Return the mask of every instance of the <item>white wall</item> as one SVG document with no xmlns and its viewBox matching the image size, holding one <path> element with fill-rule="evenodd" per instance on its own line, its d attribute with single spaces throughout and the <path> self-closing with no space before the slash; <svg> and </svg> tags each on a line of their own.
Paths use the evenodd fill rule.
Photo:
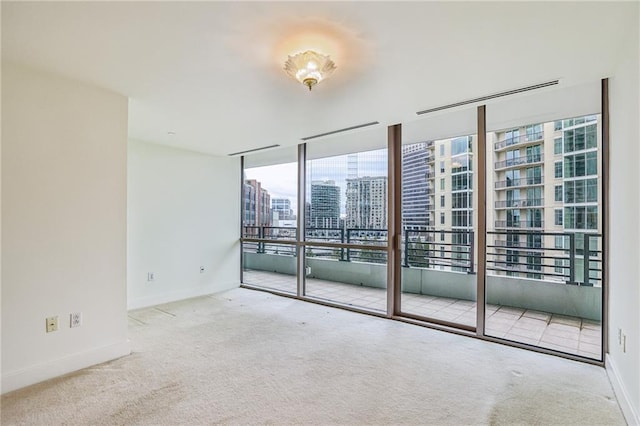
<svg viewBox="0 0 640 426">
<path fill-rule="evenodd" d="M 218 157 L 137 141 L 129 141 L 128 186 L 128 305 L 130 309 L 216 292 L 239 286 L 240 170 L 239 158 Z M 156 274 L 153 282 L 146 281 L 149 272 Z M 199 272 L 202 265 L 205 269 L 204 273 Z"/>
<path fill-rule="evenodd" d="M 91 86 L 3 62 L 2 67 L 2 351 L 2 392 L 8 391 L 104 361 L 128 354 L 126 303 L 126 177 L 127 101 L 125 97 Z M 49 316 L 58 316 L 60 329 L 52 333 L 45 333 L 45 318 Z M 69 329 L 69 313 L 82 311 L 83 323 L 80 328 Z"/>
<path fill-rule="evenodd" d="M 640 326 L 640 175 L 639 80 L 638 25 L 629 37 L 629 42 L 624 51 L 624 60 L 610 81 L 610 180 L 610 234 L 611 248 L 609 256 L 610 292 L 609 354 L 607 358 L 607 369 L 629 424 L 640 424 Z M 627 337 L 626 353 L 618 343 L 618 332 L 620 328 Z"/>
</svg>

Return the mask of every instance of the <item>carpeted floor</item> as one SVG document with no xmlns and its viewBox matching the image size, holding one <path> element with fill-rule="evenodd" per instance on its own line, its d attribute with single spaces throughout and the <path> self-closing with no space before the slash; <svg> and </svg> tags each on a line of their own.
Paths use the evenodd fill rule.
<svg viewBox="0 0 640 426">
<path fill-rule="evenodd" d="M 624 421 L 603 368 L 401 323 L 243 289 L 236 289 L 224 293 L 130 312 L 130 331 L 133 355 L 1 396 L 1 425 L 60 425 L 251 424 L 346 424 L 350 425 L 405 424 L 454 424 L 625 425 Z"/>
</svg>

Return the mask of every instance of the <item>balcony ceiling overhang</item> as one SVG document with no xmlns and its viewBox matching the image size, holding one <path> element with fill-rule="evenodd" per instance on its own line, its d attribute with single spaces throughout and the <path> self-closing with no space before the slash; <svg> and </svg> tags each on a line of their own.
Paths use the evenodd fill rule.
<svg viewBox="0 0 640 426">
<path fill-rule="evenodd" d="M 113 91 L 129 97 L 129 138 L 220 155 L 274 144 L 295 145 L 304 137 L 377 120 L 381 126 L 416 119 L 416 111 L 560 78 L 562 85 L 573 85 L 611 76 L 620 62 L 622 49 L 633 26 L 637 24 L 637 3 L 512 2 L 496 3 L 471 2 L 105 2 L 2 2 L 2 60 L 46 70 Z M 326 37 L 338 67 L 334 75 L 310 91 L 287 76 L 282 67 L 288 49 L 307 31 Z"/>
</svg>

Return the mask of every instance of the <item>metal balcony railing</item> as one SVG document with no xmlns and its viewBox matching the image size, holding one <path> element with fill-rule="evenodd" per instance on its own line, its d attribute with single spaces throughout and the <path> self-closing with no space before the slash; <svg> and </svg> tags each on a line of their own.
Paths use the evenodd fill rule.
<svg viewBox="0 0 640 426">
<path fill-rule="evenodd" d="M 540 163 L 544 161 L 544 156 L 541 152 L 540 154 L 536 154 L 523 156 L 496 162 L 494 164 L 494 169 L 497 170 L 507 168 L 533 164 L 536 163 Z"/>
<path fill-rule="evenodd" d="M 403 234 L 403 267 L 433 268 L 446 267 L 458 272 L 474 273 L 475 258 L 474 239 L 474 232 L 470 230 L 414 230 L 404 229 Z"/>
<path fill-rule="evenodd" d="M 523 144 L 531 142 L 539 141 L 544 139 L 544 131 L 528 134 L 527 134 L 516 137 L 511 138 L 507 138 L 501 141 L 496 142 L 494 145 L 495 150 L 500 150 L 511 146 Z"/>
<path fill-rule="evenodd" d="M 512 187 L 518 187 L 535 185 L 539 185 L 543 184 L 543 176 L 533 176 L 533 177 L 510 179 L 495 182 L 495 189 L 502 189 Z"/>
<path fill-rule="evenodd" d="M 587 286 L 599 285 L 602 279 L 602 238 L 601 234 L 559 233 L 515 229 L 503 231 L 488 231 L 486 248 L 487 270 L 503 273 L 513 273 L 526 278 L 548 279 Z M 475 263 L 476 251 L 474 230 L 424 230 L 404 229 L 402 235 L 402 267 L 438 269 L 470 273 L 475 273 Z M 243 251 L 261 254 L 297 256 L 297 244 L 290 239 L 296 228 L 244 226 L 243 237 L 253 241 L 243 241 Z M 306 242 L 321 241 L 325 243 L 342 243 L 387 246 L 387 231 L 378 229 L 309 228 L 307 232 Z M 334 247 L 314 247 L 310 244 L 306 248 L 306 256 L 349 262 L 354 261 L 369 263 L 387 263 L 387 251 Z M 556 247 L 557 237 L 562 237 L 562 247 Z M 272 240 L 282 240 L 281 244 Z M 255 235 L 268 236 L 259 238 Z"/>
<path fill-rule="evenodd" d="M 495 228 L 509 228 L 530 229 L 543 229 L 543 220 L 527 221 L 516 221 L 504 220 L 495 221 Z"/>
<path fill-rule="evenodd" d="M 512 208 L 520 208 L 535 207 L 539 207 L 544 205 L 544 198 L 536 198 L 534 199 L 524 199 L 504 200 L 495 202 L 495 209 Z"/>
<path fill-rule="evenodd" d="M 486 250 L 487 262 L 487 270 L 514 273 L 524 277 L 538 276 L 571 284 L 590 286 L 597 285 L 602 282 L 602 234 L 561 233 L 521 231 L 489 231 L 487 237 L 488 242 Z M 563 247 L 556 247 L 555 242 L 559 236 L 564 242 Z M 553 241 L 552 246 L 545 245 L 545 241 Z"/>
</svg>

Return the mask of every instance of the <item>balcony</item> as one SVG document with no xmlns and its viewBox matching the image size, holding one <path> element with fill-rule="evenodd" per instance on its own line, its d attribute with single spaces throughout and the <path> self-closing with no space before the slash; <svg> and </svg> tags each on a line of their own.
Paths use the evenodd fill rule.
<svg viewBox="0 0 640 426">
<path fill-rule="evenodd" d="M 533 177 L 521 178 L 513 179 L 509 179 L 501 181 L 496 181 L 494 185 L 496 190 L 500 190 L 508 188 L 523 187 L 528 186 L 543 185 L 543 176 L 535 176 Z"/>
<path fill-rule="evenodd" d="M 496 151 L 502 150 L 509 147 L 526 145 L 526 144 L 538 142 L 544 139 L 544 132 L 538 132 L 531 134 L 526 134 L 518 137 L 512 138 L 508 138 L 504 140 L 496 142 L 494 145 Z"/>
<path fill-rule="evenodd" d="M 495 208 L 498 209 L 525 208 L 534 207 L 540 207 L 544 205 L 544 198 L 538 198 L 536 199 L 524 199 L 504 200 L 495 202 Z"/>
<path fill-rule="evenodd" d="M 494 245 L 487 245 L 486 308 L 486 334 L 597 359 L 600 355 L 599 341 L 602 293 L 601 281 L 601 250 L 584 250 L 594 238 L 601 245 L 601 236 L 593 234 L 553 233 L 534 232 L 538 236 L 563 236 L 569 243 L 567 248 L 539 247 L 535 250 L 525 246 L 525 240 L 517 243 L 523 247 L 518 254 L 506 253 L 507 236 L 521 238 L 533 233 L 529 231 L 488 231 L 488 241 L 495 239 Z M 474 326 L 476 307 L 476 279 L 474 269 L 473 231 L 445 231 L 405 230 L 403 234 L 403 257 L 401 303 L 403 312 L 438 320 Z M 364 255 L 342 260 L 340 250 L 324 248 L 327 256 L 306 256 L 306 274 L 305 297 L 357 308 L 386 312 L 387 267 Z M 252 241 L 243 243 L 243 283 L 290 294 L 297 293 L 297 260 L 295 248 L 288 253 L 278 252 L 274 243 L 258 244 Z M 449 234 L 458 234 L 456 238 L 466 240 L 469 244 L 451 244 Z M 560 327 L 564 332 L 562 345 L 554 335 Z M 543 238 L 535 244 L 544 245 Z M 584 276 L 590 277 L 585 284 Z"/>
<path fill-rule="evenodd" d="M 521 157 L 518 157 L 497 162 L 494 163 L 494 169 L 496 170 L 526 166 L 533 164 L 542 163 L 544 160 L 544 154 L 536 154 L 534 155 L 529 155 Z"/>
<path fill-rule="evenodd" d="M 601 243 L 601 234 L 563 232 L 539 232 L 543 227 L 543 221 L 496 221 L 496 228 L 512 228 L 505 231 L 488 231 L 487 256 L 523 256 L 545 252 L 543 259 L 551 263 L 542 265 L 544 276 L 558 277 L 570 284 L 599 285 L 601 270 L 601 250 L 596 249 Z M 475 273 L 475 236 L 473 230 L 415 229 L 405 228 L 402 235 L 402 266 L 455 271 L 470 274 Z M 297 256 L 296 244 L 291 240 L 291 232 L 282 232 L 283 229 L 293 232 L 296 228 L 245 226 L 244 238 L 252 240 L 243 243 L 244 252 L 266 254 L 289 258 Z M 313 246 L 313 242 L 373 245 L 387 247 L 387 231 L 379 229 L 308 228 L 306 233 L 308 245 Z M 323 247 L 307 247 L 308 262 L 321 259 L 345 262 L 386 263 L 386 257 L 379 255 L 386 252 L 354 248 Z M 544 247 L 544 236 L 562 237 L 564 248 Z M 254 234 L 268 236 L 268 241 L 260 241 Z M 567 261 L 568 265 L 558 266 L 556 260 Z M 556 273 L 558 268 L 565 270 L 560 274 Z M 589 282 L 584 282 L 584 276 L 589 276 Z M 582 260 L 589 257 L 588 263 Z M 514 253 L 505 253 L 509 250 Z"/>
<path fill-rule="evenodd" d="M 544 225 L 542 220 L 538 221 L 510 221 L 500 220 L 495 222 L 495 228 L 499 229 L 500 228 L 507 228 L 528 229 L 543 229 Z"/>
</svg>

